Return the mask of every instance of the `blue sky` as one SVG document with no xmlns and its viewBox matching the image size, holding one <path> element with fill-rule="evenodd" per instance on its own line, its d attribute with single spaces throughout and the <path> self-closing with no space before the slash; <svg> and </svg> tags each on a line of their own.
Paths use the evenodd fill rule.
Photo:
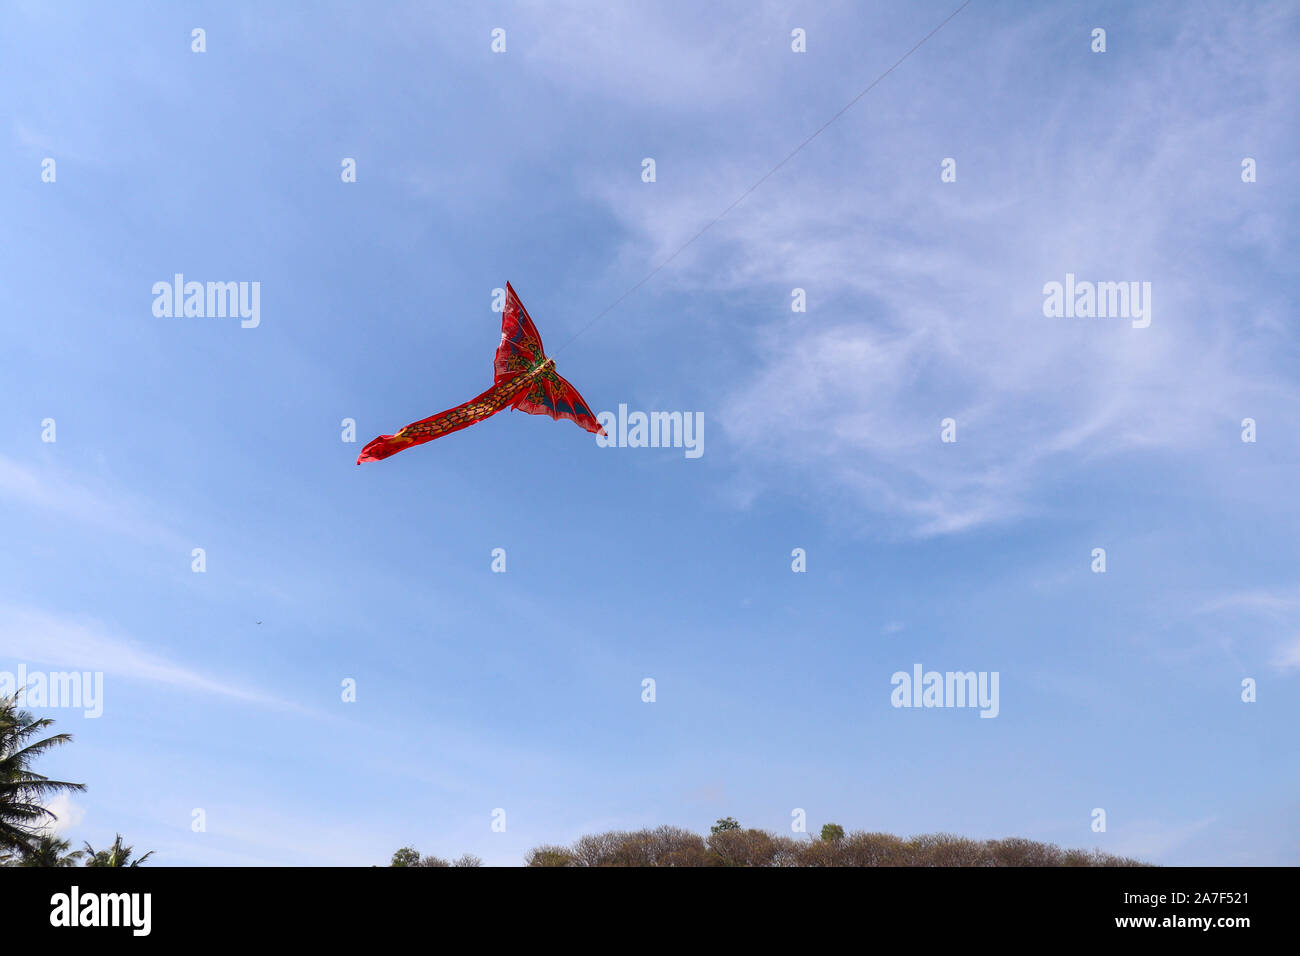
<svg viewBox="0 0 1300 956">
<path fill-rule="evenodd" d="M 956 3 L 862 4 L 281 4 L 7 4 L 0 33 L 0 225 L 4 238 L 0 461 L 0 671 L 103 671 L 104 715 L 35 707 L 77 738 L 41 768 L 90 788 L 57 806 L 66 835 L 100 845 L 116 832 L 173 865 L 383 863 L 399 845 L 516 866 L 528 848 L 598 830 L 672 824 L 703 830 L 720 815 L 788 833 L 793 809 L 855 829 L 1028 837 L 1180 864 L 1300 864 L 1300 567 L 1297 563 L 1300 404 L 1296 316 L 1298 15 L 1296 4 L 1037 4 L 976 1 L 721 221 L 556 356 L 593 408 L 702 412 L 705 449 L 603 448 L 573 424 L 511 413 L 383 462 L 354 467 L 360 444 L 485 390 L 500 326 L 492 291 L 512 281 L 553 352 L 674 251 L 949 14 Z M 891 676 L 914 666 L 1000 674 L 1000 712 L 891 707 Z M 179 272 L 191 280 L 260 282 L 261 320 L 155 317 L 151 287 Z M 1089 279 L 1152 283 L 1152 322 L 1043 316 L 1044 283 Z"/>
</svg>

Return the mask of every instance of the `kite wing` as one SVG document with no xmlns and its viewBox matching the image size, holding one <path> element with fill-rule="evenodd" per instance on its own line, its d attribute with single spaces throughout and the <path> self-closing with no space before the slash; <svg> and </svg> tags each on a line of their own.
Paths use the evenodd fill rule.
<svg viewBox="0 0 1300 956">
<path fill-rule="evenodd" d="M 574 422 L 587 431 L 604 436 L 605 432 L 578 391 L 566 380 L 555 372 L 552 365 L 540 374 L 512 407 L 530 414 L 547 415 L 557 420 L 567 419 Z"/>
<path fill-rule="evenodd" d="M 506 300 L 503 312 L 501 341 L 496 352 L 494 361 L 495 383 L 499 384 L 532 369 L 546 359 L 540 335 L 509 281 L 506 288 Z"/>
<path fill-rule="evenodd" d="M 535 368 L 546 360 L 543 344 L 534 323 L 508 281 L 502 321 L 502 338 L 496 353 L 494 366 L 496 383 L 500 384 Z M 578 391 L 566 380 L 555 372 L 552 364 L 534 379 L 528 389 L 511 407 L 532 414 L 546 415 L 558 420 L 565 419 L 573 421 L 589 432 L 604 435 L 603 429 Z"/>
</svg>

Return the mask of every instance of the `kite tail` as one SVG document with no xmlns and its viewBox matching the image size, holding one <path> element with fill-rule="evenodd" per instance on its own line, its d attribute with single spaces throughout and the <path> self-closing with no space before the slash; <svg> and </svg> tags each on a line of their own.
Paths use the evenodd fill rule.
<svg viewBox="0 0 1300 956">
<path fill-rule="evenodd" d="M 495 414 L 508 405 L 526 385 L 522 377 L 495 385 L 469 402 L 406 426 L 394 435 L 381 435 L 365 445 L 357 460 L 357 464 L 384 459 L 407 448 L 419 445 L 470 426 Z"/>
<path fill-rule="evenodd" d="M 358 465 L 364 462 L 377 461 L 387 458 L 411 444 L 409 440 L 396 440 L 394 435 L 381 435 L 372 440 L 364 446 L 357 460 Z"/>
</svg>

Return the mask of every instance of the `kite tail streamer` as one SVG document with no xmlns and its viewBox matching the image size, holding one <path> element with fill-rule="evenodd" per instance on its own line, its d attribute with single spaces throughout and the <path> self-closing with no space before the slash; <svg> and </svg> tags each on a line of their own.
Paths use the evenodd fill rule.
<svg viewBox="0 0 1300 956">
<path fill-rule="evenodd" d="M 511 404 L 529 384 L 520 378 L 497 384 L 468 402 L 406 426 L 393 435 L 381 435 L 364 446 L 357 460 L 358 465 L 364 462 L 381 460 L 407 448 L 416 446 L 470 426 L 486 419 Z"/>
<path fill-rule="evenodd" d="M 412 446 L 414 442 L 397 440 L 394 435 L 381 435 L 372 440 L 364 446 L 357 460 L 357 465 L 366 462 L 382 460 L 403 449 Z"/>
</svg>

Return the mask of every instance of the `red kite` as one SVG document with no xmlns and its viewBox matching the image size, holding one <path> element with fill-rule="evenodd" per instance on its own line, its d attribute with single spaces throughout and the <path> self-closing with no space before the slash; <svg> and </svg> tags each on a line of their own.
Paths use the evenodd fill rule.
<svg viewBox="0 0 1300 956">
<path fill-rule="evenodd" d="M 555 371 L 554 360 L 546 357 L 539 333 L 512 287 L 507 282 L 501 341 L 495 355 L 495 385 L 468 402 L 406 426 L 393 435 L 381 435 L 367 444 L 357 459 L 357 464 L 384 459 L 400 451 L 435 439 L 482 421 L 507 407 L 575 422 L 586 431 L 601 435 L 605 432 L 578 391 Z"/>
</svg>

